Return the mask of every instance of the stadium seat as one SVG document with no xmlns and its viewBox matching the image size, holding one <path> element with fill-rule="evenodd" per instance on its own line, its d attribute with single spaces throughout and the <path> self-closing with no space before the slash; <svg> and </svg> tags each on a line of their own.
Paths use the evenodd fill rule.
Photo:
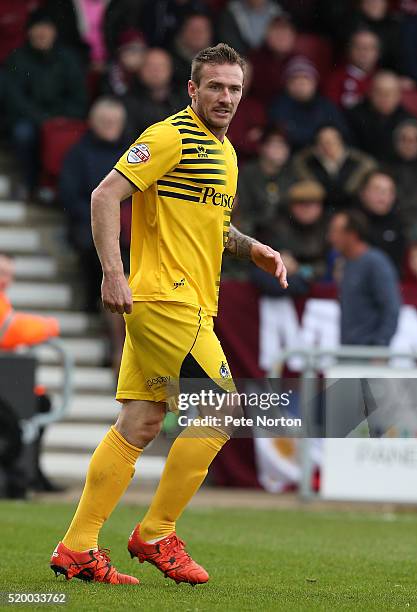
<svg viewBox="0 0 417 612">
<path fill-rule="evenodd" d="M 331 68 L 332 56 L 333 58 L 331 43 L 326 38 L 313 34 L 302 33 L 297 36 L 294 52 L 297 54 L 305 56 L 313 62 L 317 68 L 322 79 L 327 76 Z"/>
<path fill-rule="evenodd" d="M 406 110 L 417 117 L 417 88 L 403 92 L 402 97 L 402 103 Z"/>
<path fill-rule="evenodd" d="M 64 158 L 67 152 L 81 137 L 87 128 L 86 121 L 61 117 L 57 117 L 44 122 L 42 126 L 42 151 L 41 155 L 42 163 L 42 184 L 54 187 L 58 178 Z"/>
</svg>

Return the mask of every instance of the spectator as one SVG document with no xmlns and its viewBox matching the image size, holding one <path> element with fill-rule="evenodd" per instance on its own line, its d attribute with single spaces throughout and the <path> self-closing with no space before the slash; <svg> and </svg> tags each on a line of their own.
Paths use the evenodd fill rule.
<svg viewBox="0 0 417 612">
<path fill-rule="evenodd" d="M 48 14 L 40 10 L 31 14 L 28 25 L 27 42 L 11 54 L 6 65 L 7 72 L 6 76 L 8 89 L 7 104 L 7 113 L 14 147 L 17 158 L 21 165 L 27 189 L 31 192 L 35 187 L 38 179 L 39 139 L 39 132 L 42 122 L 47 119 L 60 116 L 83 118 L 86 108 L 86 100 L 85 85 L 80 64 L 70 50 L 56 44 L 56 29 Z"/>
<path fill-rule="evenodd" d="M 136 77 L 142 66 L 145 54 L 146 46 L 143 36 L 135 30 L 131 29 L 124 32 L 121 36 L 120 43 L 117 50 L 115 59 L 108 64 L 106 74 L 104 75 L 102 89 L 104 94 L 117 96 L 117 97 L 126 95 L 129 91 Z"/>
<path fill-rule="evenodd" d="M 201 50 L 212 45 L 212 27 L 210 19 L 205 14 L 192 14 L 185 18 L 175 39 L 172 49 L 172 55 L 174 66 L 174 79 L 176 84 L 179 88 L 183 88 L 190 78 L 191 70 L 191 62 L 195 55 Z"/>
<path fill-rule="evenodd" d="M 142 13 L 145 0 L 110 0 L 106 10 L 103 22 L 103 30 L 107 51 L 110 59 L 114 60 L 123 35 L 127 31 L 133 30 L 143 32 L 142 19 Z M 146 41 L 149 45 L 149 41 L 145 38 Z"/>
<path fill-rule="evenodd" d="M 59 335 L 59 325 L 57 320 L 52 317 L 45 317 L 32 314 L 20 313 L 15 313 L 7 296 L 7 291 L 12 284 L 14 279 L 15 268 L 14 261 L 8 255 L 0 253 L 0 327 L 1 331 L 0 344 L 0 349 L 4 351 L 11 351 L 16 349 L 20 346 L 31 346 L 42 343 L 49 339 Z"/>
<path fill-rule="evenodd" d="M 252 95 L 252 79 L 253 71 L 251 65 L 247 63 L 245 69 L 245 75 L 242 98 L 232 122 L 228 130 L 227 135 L 237 152 L 240 163 L 252 157 L 258 153 L 260 139 L 263 131 L 266 125 L 266 113 L 263 104 Z"/>
<path fill-rule="evenodd" d="M 250 61 L 253 67 L 253 95 L 259 99 L 263 104 L 269 104 L 274 97 L 281 93 L 283 86 L 281 75 L 287 64 L 289 59 L 294 56 L 294 50 L 297 32 L 288 15 L 283 14 L 274 18 L 269 25 L 266 34 L 265 41 L 261 48 L 250 53 Z"/>
<path fill-rule="evenodd" d="M 84 309 L 88 312 L 97 312 L 102 276 L 101 268 L 92 239 L 91 228 L 90 203 L 91 192 L 110 170 L 123 153 L 127 144 L 124 138 L 125 116 L 125 109 L 119 101 L 101 97 L 92 107 L 89 116 L 89 129 L 80 140 L 69 152 L 64 161 L 60 179 L 60 200 L 68 216 L 70 241 L 80 255 L 80 272 L 84 281 L 86 298 Z"/>
<path fill-rule="evenodd" d="M 402 287 L 403 292 L 412 296 L 412 299 L 414 299 L 416 294 L 417 286 L 417 242 L 411 242 L 407 250 L 405 264 Z"/>
<path fill-rule="evenodd" d="M 394 132 L 393 136 L 395 152 L 395 158 L 391 168 L 397 183 L 398 189 L 398 196 L 399 212 L 405 228 L 408 240 L 417 241 L 417 119 L 408 119 L 398 125 Z"/>
<path fill-rule="evenodd" d="M 245 164 L 239 173 L 238 196 L 238 207 L 237 212 L 240 226 L 243 232 L 259 238 L 265 233 L 276 216 L 279 208 L 283 206 L 288 189 L 295 180 L 294 176 L 289 163 L 289 156 L 290 152 L 288 144 L 280 130 L 264 130 L 260 146 L 259 157 Z"/>
<path fill-rule="evenodd" d="M 325 214 L 323 203 L 326 195 L 324 190 L 319 183 L 312 181 L 300 181 L 293 184 L 289 189 L 287 195 L 287 206 L 279 210 L 275 219 L 265 230 L 264 236 L 268 238 L 270 245 L 285 255 L 290 275 L 298 273 L 308 282 L 322 277 L 325 271 L 326 247 L 326 232 L 327 218 Z"/>
<path fill-rule="evenodd" d="M 361 101 L 368 91 L 380 56 L 380 41 L 376 34 L 370 30 L 361 29 L 352 34 L 348 44 L 348 54 L 347 61 L 332 73 L 325 83 L 325 94 L 338 105 L 344 108 L 351 108 Z"/>
<path fill-rule="evenodd" d="M 353 2 L 349 1 L 336 2 L 333 0 L 316 0 L 315 12 L 316 20 L 316 27 L 318 32 L 331 39 L 338 53 L 340 49 L 341 42 L 343 47 L 346 40 L 346 24 L 351 20 L 352 8 Z"/>
<path fill-rule="evenodd" d="M 403 14 L 402 24 L 402 28 L 401 32 L 402 36 L 404 52 L 404 63 L 406 74 L 410 76 L 415 81 L 417 81 L 417 0 L 401 0 L 400 7 Z"/>
<path fill-rule="evenodd" d="M 347 146 L 339 129 L 331 124 L 320 126 L 316 133 L 314 145 L 300 152 L 294 159 L 294 171 L 300 179 L 313 180 L 318 181 L 326 191 L 326 207 L 335 209 L 348 206 L 361 185 L 365 176 L 377 166 L 374 160 L 363 153 Z"/>
<path fill-rule="evenodd" d="M 0 14 L 0 66 L 4 63 L 6 59 L 13 50 L 24 44 L 26 31 L 26 24 L 30 12 L 36 9 L 40 3 L 39 0 L 21 0 L 17 3 L 16 0 L 2 0 Z"/>
<path fill-rule="evenodd" d="M 290 143 L 296 150 L 311 143 L 318 128 L 323 123 L 332 122 L 346 135 L 347 129 L 344 119 L 337 107 L 329 100 L 317 93 L 319 76 L 315 67 L 308 59 L 301 56 L 297 56 L 289 61 L 284 73 L 285 92 L 275 99 L 270 108 L 270 119 L 286 132 Z"/>
<path fill-rule="evenodd" d="M 400 298 L 396 271 L 391 261 L 384 252 L 368 245 L 368 227 L 366 219 L 359 210 L 337 212 L 330 221 L 329 240 L 332 245 L 345 259 L 345 263 L 340 284 L 341 322 L 341 344 L 350 345 L 388 346 L 397 328 L 400 305 Z"/>
<path fill-rule="evenodd" d="M 283 9 L 284 10 L 289 13 L 297 28 L 304 32 L 311 32 L 316 30 L 318 18 L 318 10 L 317 8 L 318 0 L 280 0 L 280 4 Z"/>
<path fill-rule="evenodd" d="M 280 252 L 287 269 L 289 287 L 285 292 L 275 283 L 271 283 L 266 273 L 258 269 L 251 269 L 251 279 L 258 288 L 262 294 L 277 297 L 288 295 L 302 295 L 308 292 L 311 282 L 322 277 L 326 268 L 325 258 L 326 254 L 326 218 L 324 213 L 323 202 L 325 193 L 320 184 L 312 181 L 302 181 L 292 185 L 288 193 L 288 207 L 283 207 L 262 234 L 262 239 L 267 237 L 271 245 Z"/>
<path fill-rule="evenodd" d="M 131 140 L 135 140 L 148 126 L 164 119 L 168 116 L 177 112 L 184 106 L 185 95 L 174 93 L 172 85 L 173 71 L 172 59 L 168 53 L 162 49 L 154 48 L 147 51 L 139 73 L 140 81 L 136 80 L 125 100 L 126 107 L 128 115 L 129 133 Z"/>
<path fill-rule="evenodd" d="M 36 346 L 60 335 L 59 324 L 56 318 L 41 316 L 30 313 L 15 312 L 7 295 L 8 290 L 13 283 L 15 270 L 14 261 L 7 255 L 0 253 L 0 351 L 15 351 L 23 346 Z M 26 481 L 25 474 L 21 472 L 18 459 L 14 465 L 11 460 L 6 467 L 6 479 L 10 496 L 15 497 L 18 490 L 24 498 L 26 485 L 38 491 L 58 492 L 64 490 L 51 482 L 42 471 L 40 464 L 40 457 L 42 442 L 42 438 L 45 428 L 41 427 L 35 439 L 31 451 L 31 459 L 33 463 L 33 479 L 30 483 Z M 37 407 L 39 412 L 48 412 L 50 408 L 50 401 L 47 395 L 40 393 L 37 397 Z M 0 473 L 2 468 L 0 459 Z"/>
<path fill-rule="evenodd" d="M 366 152 L 380 161 L 388 162 L 393 160 L 394 152 L 392 137 L 394 129 L 403 121 L 412 116 L 401 106 L 401 88 L 399 79 L 393 72 L 381 71 L 374 76 L 368 96 L 365 100 L 349 111 L 348 116 L 352 132 L 357 145 Z"/>
<path fill-rule="evenodd" d="M 396 202 L 397 195 L 395 182 L 389 174 L 379 170 L 374 170 L 366 177 L 359 193 L 359 203 L 361 211 L 365 214 L 369 227 L 368 234 L 370 243 L 386 253 L 390 257 L 400 276 L 404 257 L 405 243 L 404 232 Z"/>
<path fill-rule="evenodd" d="M 277 3 L 270 0 L 231 0 L 226 7 L 220 16 L 220 21 L 218 31 L 218 38 L 231 46 L 242 55 L 246 55 L 251 49 L 255 49 L 261 46 L 264 40 L 269 23 L 273 18 L 282 13 L 282 9 Z"/>
<path fill-rule="evenodd" d="M 144 33 L 147 41 L 150 46 L 160 46 L 167 48 L 171 46 L 175 36 L 188 15 L 197 13 L 209 15 L 206 2 L 203 0 L 144 0 L 140 21 L 140 26 Z"/>
<path fill-rule="evenodd" d="M 104 64 L 107 58 L 107 51 L 104 36 L 103 24 L 106 11 L 109 0 L 46 0 L 44 7 L 54 22 L 56 26 L 60 42 L 76 49 L 83 55 L 83 59 L 95 69 L 100 71 L 104 69 Z"/>
<path fill-rule="evenodd" d="M 361 26 L 373 31 L 379 37 L 381 45 L 381 56 L 380 63 L 383 68 L 401 73 L 403 72 L 402 42 L 401 37 L 401 24 L 396 14 L 390 14 L 389 0 L 360 0 L 358 11 L 353 12 L 351 19 L 345 26 L 345 31 L 348 35 Z"/>
</svg>

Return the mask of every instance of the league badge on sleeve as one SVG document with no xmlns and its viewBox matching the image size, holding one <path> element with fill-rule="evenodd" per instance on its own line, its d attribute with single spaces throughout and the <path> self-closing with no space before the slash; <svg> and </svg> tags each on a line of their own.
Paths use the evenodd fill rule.
<svg viewBox="0 0 417 612">
<path fill-rule="evenodd" d="M 144 144 L 137 144 L 129 150 L 127 157 L 127 162 L 134 164 L 147 162 L 150 159 L 151 155 L 148 145 Z"/>
</svg>

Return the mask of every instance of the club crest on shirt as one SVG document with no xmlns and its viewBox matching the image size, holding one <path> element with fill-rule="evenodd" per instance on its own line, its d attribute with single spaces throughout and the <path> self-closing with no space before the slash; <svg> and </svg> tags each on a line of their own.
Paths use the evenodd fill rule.
<svg viewBox="0 0 417 612">
<path fill-rule="evenodd" d="M 201 144 L 197 146 L 198 158 L 208 158 L 208 154 L 206 148 L 202 145 Z"/>
<path fill-rule="evenodd" d="M 220 375 L 222 378 L 226 378 L 230 377 L 230 373 L 226 363 L 222 361 L 221 364 L 219 371 Z"/>
<path fill-rule="evenodd" d="M 146 162 L 150 159 L 151 155 L 148 145 L 144 144 L 138 144 L 131 148 L 128 153 L 127 157 L 127 161 L 133 164 Z"/>
</svg>

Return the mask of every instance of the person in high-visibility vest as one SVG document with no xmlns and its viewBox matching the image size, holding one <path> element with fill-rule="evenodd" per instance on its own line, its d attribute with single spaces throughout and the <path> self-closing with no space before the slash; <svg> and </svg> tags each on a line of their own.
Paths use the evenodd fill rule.
<svg viewBox="0 0 417 612">
<path fill-rule="evenodd" d="M 8 287 L 12 284 L 14 277 L 14 264 L 13 259 L 4 254 L 0 254 L 0 350 L 13 350 L 22 345 L 31 346 L 41 343 L 51 338 L 59 335 L 59 325 L 57 319 L 43 316 L 26 313 L 15 312 L 6 294 Z"/>
</svg>

